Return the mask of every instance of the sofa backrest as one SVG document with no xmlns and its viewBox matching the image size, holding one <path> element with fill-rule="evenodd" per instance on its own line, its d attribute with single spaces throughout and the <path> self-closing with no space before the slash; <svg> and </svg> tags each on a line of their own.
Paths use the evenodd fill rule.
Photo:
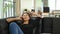
<svg viewBox="0 0 60 34">
<path fill-rule="evenodd" d="M 46 17 L 42 19 L 42 33 L 52 33 L 53 25 L 53 18 L 47 17 Z"/>
<path fill-rule="evenodd" d="M 54 18 L 53 23 L 53 34 L 60 34 L 60 18 Z"/>
<path fill-rule="evenodd" d="M 5 19 L 0 19 L 0 34 L 9 34 L 9 29 L 8 31 L 9 27 L 8 29 L 8 24 L 7 24 Z"/>
</svg>

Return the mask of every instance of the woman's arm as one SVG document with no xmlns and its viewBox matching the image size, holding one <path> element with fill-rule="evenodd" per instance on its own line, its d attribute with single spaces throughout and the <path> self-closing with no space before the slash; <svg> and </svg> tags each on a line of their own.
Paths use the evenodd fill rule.
<svg viewBox="0 0 60 34">
<path fill-rule="evenodd" d="M 32 14 L 38 17 L 43 18 L 42 15 L 39 14 L 35 12 L 33 13 Z"/>
<path fill-rule="evenodd" d="M 8 22 L 8 23 L 16 20 L 22 20 L 21 17 L 16 17 L 18 18 L 9 18 L 5 20 Z"/>
</svg>

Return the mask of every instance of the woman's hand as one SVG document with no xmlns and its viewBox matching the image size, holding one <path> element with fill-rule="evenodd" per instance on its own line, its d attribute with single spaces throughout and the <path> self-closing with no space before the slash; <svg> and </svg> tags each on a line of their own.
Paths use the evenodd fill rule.
<svg viewBox="0 0 60 34">
<path fill-rule="evenodd" d="M 15 19 L 19 20 L 22 20 L 22 16 L 20 16 Z"/>
</svg>

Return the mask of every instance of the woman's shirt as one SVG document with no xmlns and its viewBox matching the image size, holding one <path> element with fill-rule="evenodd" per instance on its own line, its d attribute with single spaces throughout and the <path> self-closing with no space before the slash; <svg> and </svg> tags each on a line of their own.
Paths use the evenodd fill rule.
<svg viewBox="0 0 60 34">
<path fill-rule="evenodd" d="M 32 34 L 33 32 L 33 25 L 28 24 L 24 24 L 20 26 L 22 27 L 21 28 L 24 33 L 25 34 Z"/>
</svg>

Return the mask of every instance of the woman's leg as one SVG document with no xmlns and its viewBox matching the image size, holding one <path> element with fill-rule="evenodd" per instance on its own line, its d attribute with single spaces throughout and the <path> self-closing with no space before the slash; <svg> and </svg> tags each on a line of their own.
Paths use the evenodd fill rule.
<svg viewBox="0 0 60 34">
<path fill-rule="evenodd" d="M 9 24 L 9 28 L 10 34 L 23 34 L 23 32 L 19 26 L 14 22 L 13 22 Z"/>
</svg>

